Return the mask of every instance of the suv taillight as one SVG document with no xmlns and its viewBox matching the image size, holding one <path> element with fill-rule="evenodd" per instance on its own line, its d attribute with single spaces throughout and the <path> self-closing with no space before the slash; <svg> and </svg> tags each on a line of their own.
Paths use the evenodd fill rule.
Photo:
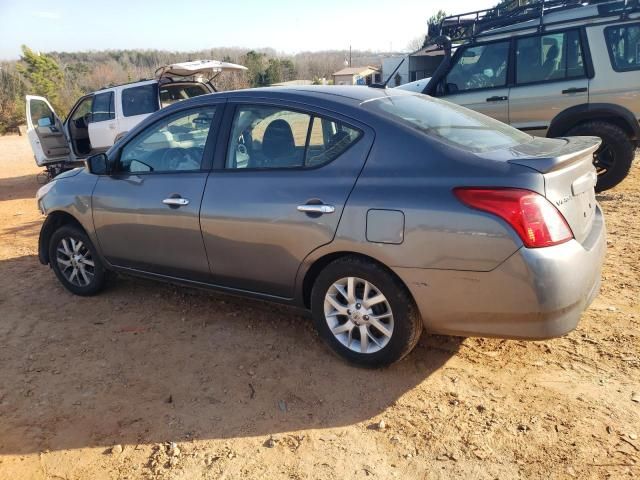
<svg viewBox="0 0 640 480">
<path fill-rule="evenodd" d="M 573 238 L 573 234 L 565 219 L 555 206 L 548 201 L 544 196 L 529 190 L 510 188 L 473 188 L 460 187 L 453 190 L 456 197 L 467 206 L 496 215 L 505 220 L 518 234 L 526 247 L 534 248 L 551 246 L 565 242 Z"/>
</svg>

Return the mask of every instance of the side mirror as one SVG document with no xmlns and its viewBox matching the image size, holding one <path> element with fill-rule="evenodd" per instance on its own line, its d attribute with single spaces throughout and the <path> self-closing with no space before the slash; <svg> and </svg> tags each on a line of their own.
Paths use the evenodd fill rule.
<svg viewBox="0 0 640 480">
<path fill-rule="evenodd" d="M 50 117 L 43 117 L 37 120 L 38 127 L 48 127 L 52 125 L 52 122 Z"/>
<path fill-rule="evenodd" d="M 108 156 L 104 153 L 100 153 L 89 157 L 86 160 L 86 164 L 88 169 L 90 173 L 97 175 L 106 175 L 110 173 Z"/>
</svg>

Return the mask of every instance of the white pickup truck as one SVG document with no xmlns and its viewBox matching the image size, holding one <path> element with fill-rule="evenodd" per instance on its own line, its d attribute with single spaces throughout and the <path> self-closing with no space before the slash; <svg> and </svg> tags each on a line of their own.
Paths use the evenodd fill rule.
<svg viewBox="0 0 640 480">
<path fill-rule="evenodd" d="M 155 111 L 181 100 L 216 91 L 212 81 L 221 73 L 244 71 L 246 67 L 231 63 L 212 60 L 198 60 L 164 66 L 156 70 L 156 78 L 101 89 L 80 98 L 63 121 L 56 114 L 46 98 L 30 95 L 26 96 L 27 134 L 38 166 L 46 167 L 49 175 L 53 176 L 91 155 L 105 151 L 136 125 Z"/>
</svg>

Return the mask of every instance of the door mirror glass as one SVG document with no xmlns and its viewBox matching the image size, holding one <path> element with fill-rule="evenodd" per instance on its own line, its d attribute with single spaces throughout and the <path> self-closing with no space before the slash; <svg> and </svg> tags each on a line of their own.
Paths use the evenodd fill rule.
<svg viewBox="0 0 640 480">
<path fill-rule="evenodd" d="M 38 118 L 37 125 L 38 123 L 38 127 L 48 127 L 52 125 L 51 118 L 49 117 L 44 117 L 39 119 Z"/>
<path fill-rule="evenodd" d="M 88 157 L 86 161 L 87 167 L 90 173 L 97 175 L 104 175 L 108 174 L 108 158 L 105 153 L 101 153 Z"/>
</svg>

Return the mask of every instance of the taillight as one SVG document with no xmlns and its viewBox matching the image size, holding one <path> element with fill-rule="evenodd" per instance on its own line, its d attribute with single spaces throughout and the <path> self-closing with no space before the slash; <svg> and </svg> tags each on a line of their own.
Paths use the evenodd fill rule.
<svg viewBox="0 0 640 480">
<path fill-rule="evenodd" d="M 519 235 L 525 246 L 532 248 L 551 246 L 565 242 L 573 238 L 573 234 L 565 219 L 555 206 L 548 201 L 544 196 L 528 190 L 511 188 L 471 188 L 462 187 L 454 189 L 454 193 L 460 201 L 470 207 L 496 215 L 505 220 Z"/>
</svg>

